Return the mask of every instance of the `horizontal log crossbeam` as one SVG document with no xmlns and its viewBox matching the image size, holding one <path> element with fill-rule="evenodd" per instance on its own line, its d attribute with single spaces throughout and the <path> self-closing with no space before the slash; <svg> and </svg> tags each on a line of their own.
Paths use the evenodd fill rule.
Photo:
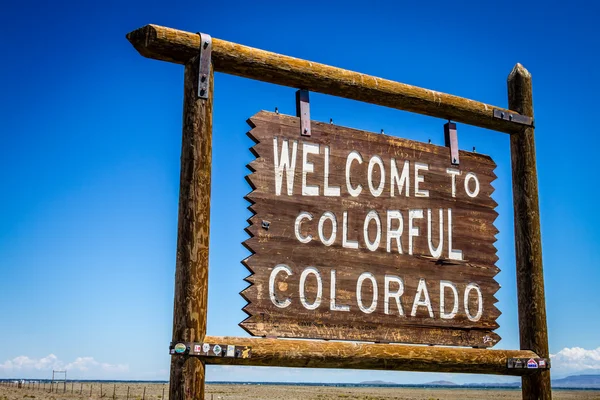
<svg viewBox="0 0 600 400">
<path fill-rule="evenodd" d="M 524 118 L 517 112 L 456 96 L 322 64 L 283 55 L 213 38 L 212 47 L 212 57 L 215 71 L 272 83 L 366 102 L 468 124 L 508 133 L 522 132 L 526 127 L 523 123 Z M 147 25 L 128 34 L 127 38 L 141 55 L 149 58 L 183 64 L 199 54 L 200 38 L 198 34 L 155 25 Z"/>
<path fill-rule="evenodd" d="M 229 365 L 322 368 L 344 368 L 355 369 L 469 373 L 507 375 L 524 375 L 534 373 L 537 369 L 509 369 L 506 362 L 510 358 L 539 358 L 534 352 L 526 350 L 499 350 L 421 346 L 394 344 L 380 344 L 334 341 L 232 337 L 231 337 L 207 336 L 204 340 L 208 343 L 225 343 L 229 345 L 251 347 L 251 358 L 215 357 L 203 357 L 206 364 Z"/>
</svg>

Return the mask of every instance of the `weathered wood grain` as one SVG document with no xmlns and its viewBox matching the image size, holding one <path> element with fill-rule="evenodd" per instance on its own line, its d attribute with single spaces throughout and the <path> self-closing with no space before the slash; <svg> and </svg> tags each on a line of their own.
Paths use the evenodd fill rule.
<svg viewBox="0 0 600 400">
<path fill-rule="evenodd" d="M 250 303 L 243 309 L 251 316 L 240 324 L 252 335 L 473 346 L 482 347 L 493 346 L 500 338 L 492 331 L 498 327 L 496 320 L 500 314 L 494 295 L 500 287 L 494 279 L 498 271 L 495 243 L 497 230 L 494 226 L 496 202 L 492 198 L 495 163 L 487 156 L 461 151 L 461 175 L 456 178 L 456 197 L 452 197 L 451 179 L 446 170 L 453 167 L 450 160 L 451 149 L 312 121 L 312 137 L 300 137 L 298 118 L 261 111 L 248 121 L 253 128 L 248 135 L 258 143 L 251 150 L 259 157 L 248 166 L 254 173 L 246 177 L 254 190 L 246 197 L 252 204 L 249 208 L 254 214 L 246 231 L 252 236 L 244 244 L 253 254 L 243 262 L 253 274 L 246 279 L 252 285 L 241 293 Z M 413 255 L 407 254 L 409 246 L 406 224 L 408 209 L 433 209 L 433 242 L 439 244 L 438 211 L 452 209 L 453 229 L 453 248 L 463 250 L 464 261 L 448 260 L 447 214 L 443 214 L 444 227 L 443 258 L 431 258 L 427 240 L 427 218 L 419 220 L 420 236 L 413 240 Z M 411 166 L 409 196 L 390 194 L 390 164 L 393 157 L 401 170 L 405 161 L 426 163 L 429 167 L 420 189 L 429 191 L 429 197 L 414 197 L 414 174 Z M 275 194 L 274 137 L 278 139 L 278 153 L 284 139 L 298 142 L 297 158 L 292 197 L 287 192 L 287 178 L 282 178 L 282 195 Z M 308 266 L 317 268 L 323 277 L 321 305 L 312 311 L 301 305 L 299 277 Z M 372 272 L 377 280 L 377 307 L 370 313 L 361 312 L 357 305 L 356 279 L 364 272 Z M 442 280 L 455 283 L 459 294 L 459 313 L 452 319 L 440 319 L 440 284 Z M 387 227 L 386 210 L 399 210 L 404 216 L 404 233 L 400 239 L 404 254 L 398 254 L 396 243 L 388 253 L 385 232 Z M 361 239 L 366 214 L 373 209 L 380 214 L 383 233 L 377 250 L 367 250 Z M 302 143 L 319 145 L 321 155 L 309 155 L 315 171 L 306 178 L 307 185 L 319 185 L 320 196 L 302 196 Z M 483 313 L 479 321 L 470 321 L 464 311 L 462 295 L 470 282 L 480 286 L 483 298 Z M 384 191 L 378 198 L 369 194 L 366 163 L 375 155 L 381 157 L 385 172 Z M 327 247 L 317 239 L 317 221 L 328 210 L 338 219 L 336 241 Z M 359 151 L 364 160 L 361 168 L 354 166 L 351 182 L 363 185 L 363 194 L 352 198 L 345 186 L 346 157 L 352 150 Z M 402 315 L 394 299 L 389 302 L 389 311 L 385 312 L 384 275 L 394 275 L 403 279 Z M 276 307 L 270 297 L 269 280 L 273 269 L 280 264 L 288 265 L 293 276 L 280 275 L 277 282 L 278 295 L 291 300 L 287 308 Z M 427 281 L 434 319 L 425 307 L 419 308 L 415 317 L 410 314 L 421 277 Z M 302 244 L 294 234 L 296 216 L 307 211 L 315 219 L 302 225 L 302 236 L 312 235 L 315 240 Z M 329 148 L 329 186 L 340 186 L 340 196 L 324 196 L 324 150 Z M 463 190 L 465 175 L 469 172 L 476 173 L 480 183 L 480 194 L 472 199 Z M 360 241 L 358 250 L 342 247 L 343 212 L 348 212 L 348 239 Z M 317 286 L 315 278 L 306 281 L 305 292 L 307 301 L 317 301 Z M 369 280 L 360 292 L 368 305 L 375 294 Z M 340 305 L 348 305 L 350 309 L 344 312 L 329 310 L 332 297 Z M 452 308 L 454 299 L 447 290 L 444 297 L 447 310 Z M 472 295 L 468 301 L 470 310 L 477 309 L 477 299 Z M 334 294 L 330 287 L 332 270 L 335 270 L 336 289 Z M 368 231 L 371 238 L 377 235 L 375 223 L 370 223 Z M 333 231 L 330 224 L 323 230 L 326 237 Z M 373 179 L 378 183 L 380 175 L 376 172 Z M 262 225 L 263 221 L 270 222 L 267 230 Z"/>
<path fill-rule="evenodd" d="M 511 121 L 493 117 L 493 109 L 501 110 L 507 113 L 512 112 L 503 108 L 464 98 L 347 70 L 249 47 L 219 39 L 213 37 L 212 54 L 216 71 L 286 86 L 343 97 L 473 125 L 508 133 L 522 132 L 523 126 Z M 142 56 L 183 64 L 198 54 L 200 40 L 197 34 L 156 25 L 147 25 L 128 34 L 127 38 Z"/>
<path fill-rule="evenodd" d="M 178 226 L 173 327 L 173 341 L 193 342 L 203 340 L 206 333 L 210 212 L 212 145 L 212 84 L 208 100 L 198 99 L 198 59 L 192 59 L 185 65 L 184 86 L 184 103 L 180 182 Z M 204 362 L 196 358 L 173 357 L 171 361 L 170 382 L 170 399 L 175 400 L 204 399 Z M 213 73 L 211 68 L 210 76 L 211 82 Z"/>
<path fill-rule="evenodd" d="M 204 359 L 207 364 L 321 368 L 343 368 L 356 369 L 469 373 L 507 375 L 521 375 L 536 376 L 541 371 L 529 369 L 507 369 L 507 358 L 539 358 L 534 352 L 525 350 L 502 350 L 451 348 L 392 344 L 376 344 L 348 342 L 232 337 L 217 337 L 207 336 L 206 341 L 210 343 L 225 343 L 238 346 L 250 346 L 252 350 L 251 357 L 246 359 L 226 357 L 211 357 Z"/>
<path fill-rule="evenodd" d="M 534 128 L 528 128 L 522 132 L 511 136 L 510 140 L 512 167 L 517 279 L 520 341 L 521 349 L 531 350 L 543 357 L 549 357 L 548 338 L 543 271 L 537 174 L 534 135 Z M 533 117 L 532 83 L 530 74 L 522 65 L 517 64 L 508 77 L 508 94 L 510 107 L 525 115 Z M 550 370 L 545 370 L 537 374 L 522 379 L 523 396 L 525 400 L 542 399 L 546 400 L 551 399 Z"/>
</svg>

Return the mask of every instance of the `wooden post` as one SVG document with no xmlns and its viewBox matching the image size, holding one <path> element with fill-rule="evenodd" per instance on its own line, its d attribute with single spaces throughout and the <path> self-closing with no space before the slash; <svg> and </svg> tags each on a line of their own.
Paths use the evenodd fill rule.
<svg viewBox="0 0 600 400">
<path fill-rule="evenodd" d="M 90 385 L 90 398 L 92 395 L 92 391 L 93 385 Z"/>
<path fill-rule="evenodd" d="M 130 389 L 128 385 L 127 390 L 127 395 L 126 399 L 129 400 L 129 393 Z"/>
<path fill-rule="evenodd" d="M 510 138 L 512 168 L 516 255 L 520 345 L 522 350 L 530 350 L 542 357 L 549 357 L 543 272 L 538 190 L 534 136 L 534 127 L 529 127 L 516 134 L 512 134 Z M 527 116 L 533 117 L 532 84 L 531 75 L 522 65 L 516 64 L 508 78 L 509 108 Z M 522 391 L 524 400 L 551 399 L 551 391 L 550 370 L 545 370 L 522 378 Z"/>
<path fill-rule="evenodd" d="M 143 392 L 143 396 L 142 400 L 145 400 L 146 387 L 144 387 Z"/>
<path fill-rule="evenodd" d="M 173 341 L 202 342 L 206 333 L 206 322 L 208 283 L 209 229 L 211 178 L 212 146 L 212 119 L 213 73 L 211 65 L 209 76 L 210 82 L 208 99 L 198 99 L 199 62 L 197 57 L 186 64 L 184 79 L 184 104 L 179 205 L 173 332 Z M 204 362 L 194 357 L 172 357 L 171 363 L 169 396 L 171 400 L 204 399 L 205 366 Z"/>
<path fill-rule="evenodd" d="M 116 385 L 117 384 L 114 384 L 113 391 L 113 400 L 115 400 Z"/>
</svg>

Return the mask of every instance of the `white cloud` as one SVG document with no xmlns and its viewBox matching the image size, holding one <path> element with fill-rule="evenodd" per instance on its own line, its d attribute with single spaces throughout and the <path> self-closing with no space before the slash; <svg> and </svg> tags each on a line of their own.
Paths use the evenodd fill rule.
<svg viewBox="0 0 600 400">
<path fill-rule="evenodd" d="M 73 362 L 65 362 L 58 359 L 53 353 L 47 356 L 39 359 L 23 356 L 19 356 L 0 364 L 0 376 L 13 377 L 19 375 L 35 377 L 46 377 L 53 370 L 67 370 L 70 377 L 77 378 L 100 378 L 109 375 L 115 377 L 120 373 L 128 372 L 129 368 L 128 365 L 120 364 L 101 363 L 97 361 L 92 357 L 77 357 Z"/>
<path fill-rule="evenodd" d="M 600 370 L 600 347 L 588 350 L 578 347 L 574 347 L 572 348 L 565 348 L 559 351 L 558 353 L 551 355 L 552 369 L 562 373 L 575 372 L 583 372 Z"/>
<path fill-rule="evenodd" d="M 101 363 L 97 361 L 92 357 L 79 357 L 74 361 L 65 365 L 64 369 L 69 370 L 87 371 L 95 369 L 100 369 L 107 372 L 128 372 L 128 366 L 120 364 L 115 365 L 107 363 Z"/>
</svg>

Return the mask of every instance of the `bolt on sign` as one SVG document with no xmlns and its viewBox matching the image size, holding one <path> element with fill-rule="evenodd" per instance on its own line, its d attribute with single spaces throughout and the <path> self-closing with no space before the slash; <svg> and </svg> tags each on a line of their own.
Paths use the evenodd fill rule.
<svg viewBox="0 0 600 400">
<path fill-rule="evenodd" d="M 252 335 L 297 338 L 310 338 L 488 347 L 495 345 L 501 338 L 494 332 L 500 312 L 495 306 L 499 285 L 494 278 L 498 274 L 495 240 L 496 202 L 492 199 L 495 164 L 489 156 L 461 151 L 459 167 L 451 163 L 449 148 L 312 121 L 312 136 L 301 136 L 298 118 L 262 111 L 248 120 L 252 128 L 248 135 L 256 142 L 251 151 L 258 157 L 247 166 L 252 172 L 247 178 L 253 190 L 247 197 L 252 213 L 247 231 L 251 236 L 244 244 L 253 254 L 242 262 L 253 273 L 246 279 L 251 285 L 240 294 L 249 302 L 243 310 L 250 316 L 239 325 Z"/>
</svg>

